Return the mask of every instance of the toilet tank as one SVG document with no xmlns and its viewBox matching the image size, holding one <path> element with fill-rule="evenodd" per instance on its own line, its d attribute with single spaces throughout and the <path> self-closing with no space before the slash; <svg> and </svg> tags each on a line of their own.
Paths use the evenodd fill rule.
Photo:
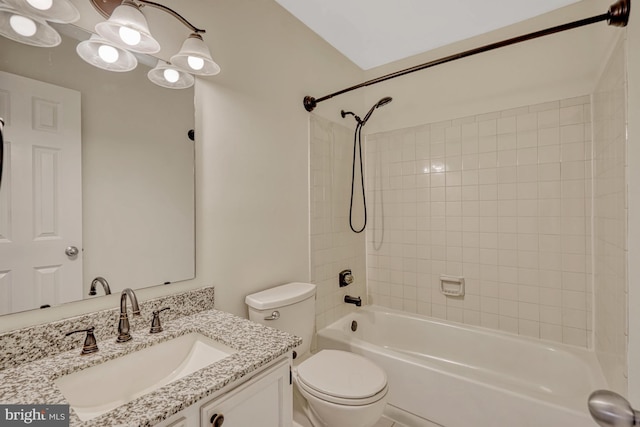
<svg viewBox="0 0 640 427">
<path fill-rule="evenodd" d="M 284 331 L 302 338 L 302 344 L 295 350 L 300 357 L 309 352 L 315 324 L 315 300 L 316 288 L 314 284 L 295 282 L 273 287 L 260 292 L 249 295 L 245 298 L 249 313 L 250 320 Z M 278 319 L 265 320 L 274 317 Z"/>
</svg>

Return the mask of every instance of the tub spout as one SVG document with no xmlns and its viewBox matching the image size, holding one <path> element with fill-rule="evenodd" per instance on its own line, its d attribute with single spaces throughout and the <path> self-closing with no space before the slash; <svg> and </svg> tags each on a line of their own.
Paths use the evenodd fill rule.
<svg viewBox="0 0 640 427">
<path fill-rule="evenodd" d="M 345 303 L 354 304 L 359 307 L 362 305 L 362 302 L 360 297 L 354 297 L 347 295 L 345 295 L 344 300 Z"/>
</svg>

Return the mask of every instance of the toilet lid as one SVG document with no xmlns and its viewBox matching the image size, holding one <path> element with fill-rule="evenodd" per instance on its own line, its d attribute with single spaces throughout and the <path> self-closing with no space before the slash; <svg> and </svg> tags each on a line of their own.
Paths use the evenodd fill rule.
<svg viewBox="0 0 640 427">
<path fill-rule="evenodd" d="M 379 367 L 368 359 L 353 353 L 336 350 L 323 350 L 298 365 L 297 372 L 299 380 L 309 387 L 323 394 L 334 397 L 346 399 L 364 399 L 375 395 L 385 388 L 387 384 L 386 373 Z"/>
</svg>

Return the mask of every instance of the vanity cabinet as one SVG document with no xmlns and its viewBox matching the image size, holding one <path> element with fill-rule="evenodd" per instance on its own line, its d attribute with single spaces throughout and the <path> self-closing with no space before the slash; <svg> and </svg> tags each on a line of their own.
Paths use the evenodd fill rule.
<svg viewBox="0 0 640 427">
<path fill-rule="evenodd" d="M 211 400 L 195 404 L 159 424 L 160 427 L 248 427 L 252 426 L 269 427 L 292 427 L 293 399 L 290 378 L 290 357 L 286 356 L 279 359 L 268 367 L 256 373 L 243 382 L 235 382 L 225 387 Z"/>
</svg>

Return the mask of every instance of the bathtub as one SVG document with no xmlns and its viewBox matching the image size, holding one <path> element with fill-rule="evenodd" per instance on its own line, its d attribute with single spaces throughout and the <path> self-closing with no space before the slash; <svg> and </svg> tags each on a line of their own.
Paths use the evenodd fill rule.
<svg viewBox="0 0 640 427">
<path fill-rule="evenodd" d="M 579 427 L 598 426 L 588 414 L 587 397 L 594 390 L 607 387 L 594 353 L 579 348 L 531 339 L 478 327 L 468 326 L 368 305 L 319 331 L 317 335 L 317 349 L 330 348 L 355 352 L 373 360 L 387 372 L 389 385 L 389 404 L 386 412 L 393 418 L 410 426 L 481 427 Z M 352 331 L 352 321 L 357 322 L 357 329 Z"/>
</svg>

